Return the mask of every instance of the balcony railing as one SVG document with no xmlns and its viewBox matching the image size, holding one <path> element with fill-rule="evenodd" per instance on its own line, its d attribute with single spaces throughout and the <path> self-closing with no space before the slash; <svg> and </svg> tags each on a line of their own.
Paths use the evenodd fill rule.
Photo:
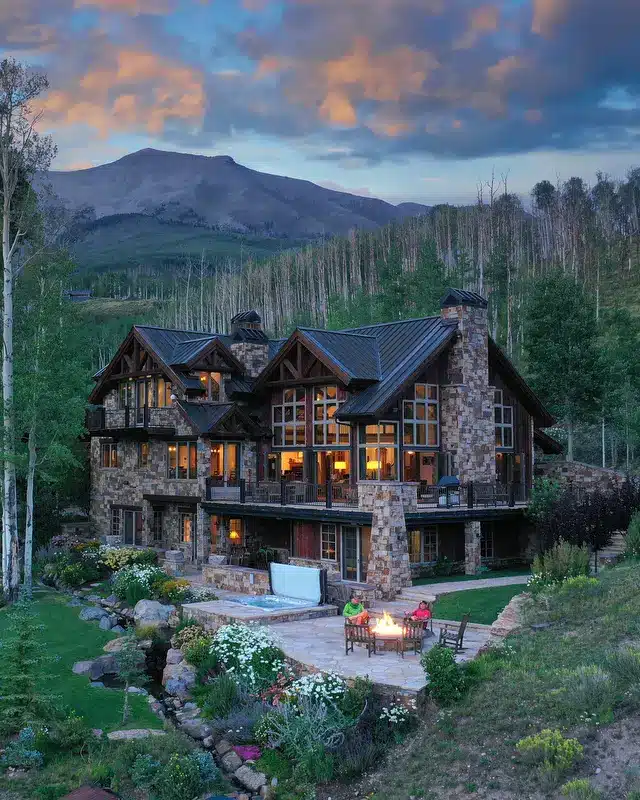
<svg viewBox="0 0 640 800">
<path fill-rule="evenodd" d="M 158 408 L 149 408 L 151 407 L 113 409 L 102 407 L 97 407 L 86 411 L 86 426 L 89 431 L 156 428 L 174 428 L 172 407 Z"/>
<path fill-rule="evenodd" d="M 241 478 L 235 486 L 211 479 L 207 479 L 207 500 L 226 500 L 244 503 L 317 506 L 328 508 L 337 507 L 358 507 L 358 488 L 348 484 L 328 482 L 323 484 L 314 484 L 306 482 L 282 480 L 278 482 L 250 482 Z"/>
<path fill-rule="evenodd" d="M 525 484 L 515 483 L 508 484 L 471 482 L 457 487 L 443 487 L 431 485 L 421 485 L 418 489 L 417 503 L 420 508 L 430 507 L 435 508 L 461 508 L 470 509 L 476 507 L 511 507 L 527 502 L 528 498 L 528 489 Z"/>
<path fill-rule="evenodd" d="M 359 504 L 359 487 L 350 484 L 329 482 L 322 484 L 285 480 L 277 481 L 251 482 L 244 480 L 209 478 L 207 482 L 207 499 L 233 502 L 289 506 L 316 506 L 328 508 L 341 507 L 357 508 Z M 470 483 L 459 487 L 442 487 L 426 485 L 419 487 L 417 495 L 417 509 L 458 509 L 513 507 L 528 501 L 528 489 L 522 484 Z"/>
</svg>

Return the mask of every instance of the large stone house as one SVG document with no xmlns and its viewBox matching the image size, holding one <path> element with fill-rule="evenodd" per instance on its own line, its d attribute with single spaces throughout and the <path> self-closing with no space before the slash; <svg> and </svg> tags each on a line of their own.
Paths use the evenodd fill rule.
<svg viewBox="0 0 640 800">
<path fill-rule="evenodd" d="M 262 330 L 260 317 L 254 310 L 234 316 L 228 334 L 214 334 L 135 325 L 108 366 L 97 375 L 87 422 L 91 438 L 91 523 L 107 542 L 183 550 L 186 559 L 200 565 L 231 554 L 237 564 L 256 547 L 285 549 L 293 563 L 323 565 L 334 578 L 374 585 L 381 596 L 392 596 L 410 581 L 410 574 L 442 558 L 464 562 L 466 572 L 475 572 L 482 562 L 521 556 L 528 545 L 524 515 L 533 477 L 534 441 L 549 448 L 550 439 L 540 430 L 554 421 L 487 332 L 487 302 L 476 293 L 452 289 L 441 299 L 441 315 L 338 331 L 297 328 L 287 340 L 270 340 Z"/>
</svg>

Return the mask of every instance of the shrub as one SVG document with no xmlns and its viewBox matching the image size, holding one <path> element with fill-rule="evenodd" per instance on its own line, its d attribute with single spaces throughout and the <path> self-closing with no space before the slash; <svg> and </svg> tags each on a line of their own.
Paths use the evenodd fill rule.
<svg viewBox="0 0 640 800">
<path fill-rule="evenodd" d="M 174 579 L 165 580 L 159 583 L 157 591 L 158 595 L 158 599 L 173 604 L 184 602 L 190 599 L 191 591 L 191 585 L 189 581 L 185 579 L 178 578 Z"/>
<path fill-rule="evenodd" d="M 194 620 L 184 620 L 179 623 L 171 639 L 171 646 L 176 649 L 185 650 L 186 646 L 192 641 L 205 638 L 206 634 L 203 626 Z"/>
<path fill-rule="evenodd" d="M 253 691 L 259 691 L 272 685 L 280 673 L 288 673 L 288 668 L 284 659 L 284 653 L 277 647 L 275 636 L 267 626 L 251 627 L 239 624 L 231 624 L 218 629 L 213 638 L 211 646 L 211 653 L 216 655 L 238 682 L 243 684 Z"/>
<path fill-rule="evenodd" d="M 217 656 L 211 652 L 211 638 L 202 636 L 199 638 L 195 638 L 188 642 L 183 648 L 186 661 L 199 669 L 206 667 L 208 669 L 213 669 L 217 663 Z"/>
<path fill-rule="evenodd" d="M 581 666 L 571 674 L 565 694 L 565 700 L 570 710 L 580 712 L 587 712 L 598 715 L 610 710 L 615 700 L 615 687 L 610 675 L 596 665 Z"/>
<path fill-rule="evenodd" d="M 640 558 L 640 510 L 632 515 L 632 517 L 625 537 L 625 548 L 624 553 L 626 558 Z"/>
<path fill-rule="evenodd" d="M 561 794 L 565 797 L 571 798 L 573 800 L 600 800 L 603 794 L 592 787 L 588 779 L 575 779 L 564 784 L 561 788 Z"/>
<path fill-rule="evenodd" d="M 456 702 L 463 696 L 466 686 L 466 682 L 464 673 L 456 661 L 452 650 L 439 645 L 435 645 L 421 657 L 421 662 L 428 681 L 428 691 L 439 704 L 446 705 Z"/>
<path fill-rule="evenodd" d="M 215 678 L 212 682 L 208 683 L 206 687 L 206 694 L 199 697 L 200 702 L 204 715 L 213 719 L 227 717 L 233 708 L 238 698 L 238 685 L 228 673 L 223 673 Z"/>
<path fill-rule="evenodd" d="M 546 729 L 537 734 L 524 738 L 516 744 L 516 749 L 524 762 L 539 765 L 548 774 L 557 776 L 573 767 L 577 761 L 583 757 L 583 746 L 575 739 L 565 739 L 559 730 Z"/>
<path fill-rule="evenodd" d="M 35 746 L 36 734 L 32 727 L 26 727 L 20 731 L 17 739 L 10 741 L 6 746 L 4 751 L 0 757 L 0 767 L 31 768 L 41 767 L 45 761 L 43 755 Z"/>
<path fill-rule="evenodd" d="M 114 594 L 121 600 L 126 600 L 129 605 L 134 606 L 140 599 L 149 599 L 153 596 L 154 590 L 159 583 L 169 581 L 168 576 L 160 568 L 148 565 L 141 566 L 133 565 L 120 569 L 112 578 Z"/>
<path fill-rule="evenodd" d="M 68 753 L 79 754 L 85 750 L 94 739 L 93 733 L 86 723 L 83 717 L 79 716 L 72 710 L 68 716 L 61 719 L 47 722 L 46 728 L 42 728 L 37 732 L 36 739 L 38 748 L 46 753 Z"/>
<path fill-rule="evenodd" d="M 340 710 L 348 717 L 354 719 L 358 718 L 362 713 L 373 694 L 373 684 L 368 678 L 356 677 L 353 686 L 347 688 L 345 692 L 338 702 Z"/>
<path fill-rule="evenodd" d="M 334 750 L 341 746 L 345 738 L 345 730 L 353 724 L 337 708 L 324 705 L 304 696 L 300 696 L 296 705 L 286 703 L 280 706 L 269 722 L 269 745 L 281 748 L 288 757 L 297 762 L 301 761 L 309 751 Z"/>
<path fill-rule="evenodd" d="M 338 675 L 331 673 L 316 673 L 307 675 L 296 680 L 288 687 L 287 694 L 295 703 L 302 697 L 326 706 L 337 706 L 344 696 L 347 689 L 346 682 Z"/>
<path fill-rule="evenodd" d="M 380 760 L 388 751 L 388 743 L 376 741 L 370 728 L 347 737 L 337 753 L 334 763 L 334 769 L 338 777 L 345 780 L 361 776 L 364 772 L 377 766 Z"/>
<path fill-rule="evenodd" d="M 444 556 L 439 556 L 437 560 L 433 566 L 433 574 L 436 576 L 451 576 L 453 569 L 453 563 L 448 557 Z"/>
<path fill-rule="evenodd" d="M 295 762 L 293 777 L 297 784 L 303 783 L 320 784 L 328 782 L 333 778 L 334 772 L 334 756 L 326 751 L 321 745 L 314 745 L 303 752 Z"/>
<path fill-rule="evenodd" d="M 135 760 L 131 769 L 130 777 L 135 787 L 140 789 L 147 790 L 152 787 L 158 776 L 161 766 L 160 761 L 155 758 L 150 754 L 139 754 Z"/>
<path fill-rule="evenodd" d="M 153 785 L 159 800 L 182 800 L 195 797 L 201 793 L 203 786 L 199 765 L 190 755 L 182 755 L 174 754 L 169 760 L 159 771 Z"/>
<path fill-rule="evenodd" d="M 396 703 L 383 707 L 379 718 L 393 729 L 400 730 L 409 728 L 414 721 L 412 713 L 415 709 L 415 701 L 413 701 L 413 709 L 402 703 Z"/>
<path fill-rule="evenodd" d="M 259 719 L 254 727 L 254 733 L 255 741 L 261 746 L 266 747 L 275 736 L 275 724 L 279 715 L 277 711 L 268 711 Z"/>
<path fill-rule="evenodd" d="M 133 565 L 152 565 L 156 563 L 157 559 L 157 555 L 155 551 L 151 549 L 145 549 L 125 548 L 102 546 L 99 551 L 100 560 L 106 567 L 115 572 L 125 567 Z"/>
<path fill-rule="evenodd" d="M 607 665 L 611 672 L 619 683 L 623 685 L 631 685 L 640 684 L 640 651 L 632 648 L 627 648 L 613 652 L 608 656 Z"/>
<path fill-rule="evenodd" d="M 566 541 L 561 540 L 544 553 L 535 557 L 532 567 L 532 577 L 528 584 L 529 588 L 534 591 L 555 584 L 560 583 L 566 579 L 581 575 L 590 576 L 590 552 L 586 546 L 577 546 Z"/>
<path fill-rule="evenodd" d="M 264 773 L 270 778 L 276 778 L 280 782 L 289 779 L 292 774 L 292 767 L 290 762 L 280 751 L 273 749 L 268 749 L 263 751 L 261 756 L 255 763 L 255 768 L 259 771 Z"/>
</svg>

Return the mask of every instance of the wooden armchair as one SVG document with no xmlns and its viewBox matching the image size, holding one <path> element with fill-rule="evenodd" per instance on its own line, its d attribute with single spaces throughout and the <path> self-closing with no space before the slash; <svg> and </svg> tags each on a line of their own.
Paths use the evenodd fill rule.
<svg viewBox="0 0 640 800">
<path fill-rule="evenodd" d="M 372 650 L 375 655 L 376 649 L 376 637 L 368 624 L 362 625 L 353 624 L 345 620 L 345 654 L 352 652 L 355 644 L 366 646 L 368 653 L 371 658 Z"/>
<path fill-rule="evenodd" d="M 425 625 L 425 621 L 416 621 L 405 619 L 402 624 L 402 639 L 399 643 L 399 650 L 403 659 L 405 651 L 412 650 L 416 654 L 420 654 L 422 647 L 422 640 L 424 635 Z"/>
<path fill-rule="evenodd" d="M 440 630 L 439 643 L 440 645 L 454 649 L 455 654 L 463 650 L 463 638 L 471 614 L 465 614 L 459 624 L 448 624 Z"/>
</svg>

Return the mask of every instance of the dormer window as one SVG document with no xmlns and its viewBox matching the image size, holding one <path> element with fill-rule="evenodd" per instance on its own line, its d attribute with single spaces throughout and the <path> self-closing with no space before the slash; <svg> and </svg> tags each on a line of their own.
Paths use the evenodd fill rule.
<svg viewBox="0 0 640 800">
<path fill-rule="evenodd" d="M 204 391 L 203 399 L 215 402 L 219 401 L 220 397 L 220 389 L 222 381 L 221 373 L 217 372 L 200 372 L 199 376 L 202 387 Z"/>
<path fill-rule="evenodd" d="M 513 448 L 514 444 L 513 429 L 513 406 L 505 404 L 505 400 L 503 390 L 495 390 L 494 408 L 495 420 L 495 446 L 498 448 Z"/>
</svg>

